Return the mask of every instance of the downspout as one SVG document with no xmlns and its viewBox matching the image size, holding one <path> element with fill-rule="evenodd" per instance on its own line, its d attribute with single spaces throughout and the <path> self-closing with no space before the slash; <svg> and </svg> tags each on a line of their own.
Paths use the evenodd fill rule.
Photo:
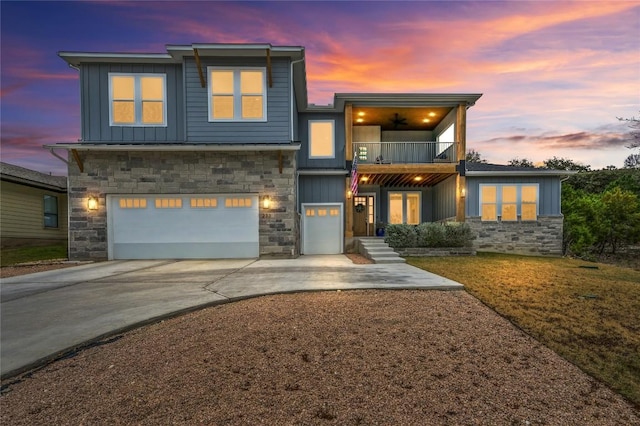
<svg viewBox="0 0 640 426">
<path fill-rule="evenodd" d="M 291 61 L 290 66 L 290 76 L 291 80 L 290 89 L 290 103 L 291 113 L 290 122 L 291 122 L 290 129 L 290 133 L 292 142 L 294 138 L 294 101 L 295 103 L 294 94 L 294 81 L 293 68 L 294 64 L 298 63 L 303 62 L 305 58 L 304 57 L 298 60 Z M 300 210 L 299 187 L 299 172 L 300 171 L 296 170 L 296 177 L 295 181 L 296 193 L 296 213 L 300 216 Z"/>
</svg>

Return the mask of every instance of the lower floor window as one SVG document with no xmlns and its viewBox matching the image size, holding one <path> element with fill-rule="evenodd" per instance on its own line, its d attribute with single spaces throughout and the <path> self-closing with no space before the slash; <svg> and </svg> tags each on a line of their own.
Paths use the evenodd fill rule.
<svg viewBox="0 0 640 426">
<path fill-rule="evenodd" d="M 421 214 L 420 210 L 421 192 L 389 192 L 389 223 L 394 224 L 412 224 L 416 225 L 420 223 Z"/>
<path fill-rule="evenodd" d="M 44 228 L 58 228 L 58 201 L 56 196 L 44 195 Z"/>
<path fill-rule="evenodd" d="M 499 217 L 502 222 L 517 221 L 519 216 L 521 221 L 533 221 L 537 220 L 538 208 L 538 184 L 497 184 L 493 185 L 483 184 L 480 187 L 480 213 L 482 221 L 497 221 Z"/>
</svg>

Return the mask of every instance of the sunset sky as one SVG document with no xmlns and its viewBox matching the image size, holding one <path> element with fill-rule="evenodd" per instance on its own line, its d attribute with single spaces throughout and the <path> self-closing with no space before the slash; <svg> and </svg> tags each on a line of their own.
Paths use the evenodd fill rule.
<svg viewBox="0 0 640 426">
<path fill-rule="evenodd" d="M 45 144 L 77 141 L 80 136 L 79 74 L 56 55 L 58 51 L 166 53 L 165 44 L 218 43 L 264 43 L 305 46 L 309 102 L 328 105 L 336 92 L 484 93 L 476 105 L 468 111 L 467 147 L 479 151 L 488 162 L 505 163 L 516 157 L 538 162 L 555 156 L 573 159 L 598 169 L 614 164 L 618 168 L 632 151 L 626 147 L 629 128 L 615 117 L 638 117 L 640 113 L 640 2 L 557 1 L 353 2 L 247 2 L 159 1 L 15 2 L 1 1 L 0 106 L 2 161 L 54 174 L 66 174 L 66 165 L 41 147 Z"/>
</svg>

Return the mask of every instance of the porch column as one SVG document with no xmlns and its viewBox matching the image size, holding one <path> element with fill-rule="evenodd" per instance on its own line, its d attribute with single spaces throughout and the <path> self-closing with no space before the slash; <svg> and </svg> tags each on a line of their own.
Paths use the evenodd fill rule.
<svg viewBox="0 0 640 426">
<path fill-rule="evenodd" d="M 345 161 L 353 161 L 352 125 L 352 104 L 345 104 Z M 350 173 L 346 180 L 345 191 L 344 191 L 346 203 L 345 210 L 346 219 L 345 222 L 345 237 L 349 238 L 353 237 L 353 204 L 351 200 L 345 196 L 350 189 L 351 181 Z"/>
<path fill-rule="evenodd" d="M 458 164 L 462 160 L 466 160 L 466 113 L 467 105 L 463 103 L 458 105 L 456 113 L 456 131 L 457 155 Z M 466 189 L 466 178 L 458 172 L 456 179 L 456 222 L 465 222 Z"/>
</svg>

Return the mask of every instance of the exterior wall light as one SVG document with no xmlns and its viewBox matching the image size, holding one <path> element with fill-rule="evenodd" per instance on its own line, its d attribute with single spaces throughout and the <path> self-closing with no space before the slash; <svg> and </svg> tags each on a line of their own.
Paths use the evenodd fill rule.
<svg viewBox="0 0 640 426">
<path fill-rule="evenodd" d="M 263 208 L 265 209 L 269 209 L 271 206 L 271 201 L 269 196 L 265 196 L 263 199 Z"/>
<path fill-rule="evenodd" d="M 466 188 L 462 187 L 464 188 L 461 188 L 461 197 L 464 197 L 462 198 L 466 197 Z"/>
<path fill-rule="evenodd" d="M 93 197 L 89 197 L 88 199 L 88 203 L 87 204 L 88 210 L 97 210 L 98 208 L 98 202 L 97 198 Z"/>
<path fill-rule="evenodd" d="M 353 193 L 351 190 L 347 190 L 346 197 L 347 195 L 347 199 L 351 199 L 353 194 Z"/>
</svg>

